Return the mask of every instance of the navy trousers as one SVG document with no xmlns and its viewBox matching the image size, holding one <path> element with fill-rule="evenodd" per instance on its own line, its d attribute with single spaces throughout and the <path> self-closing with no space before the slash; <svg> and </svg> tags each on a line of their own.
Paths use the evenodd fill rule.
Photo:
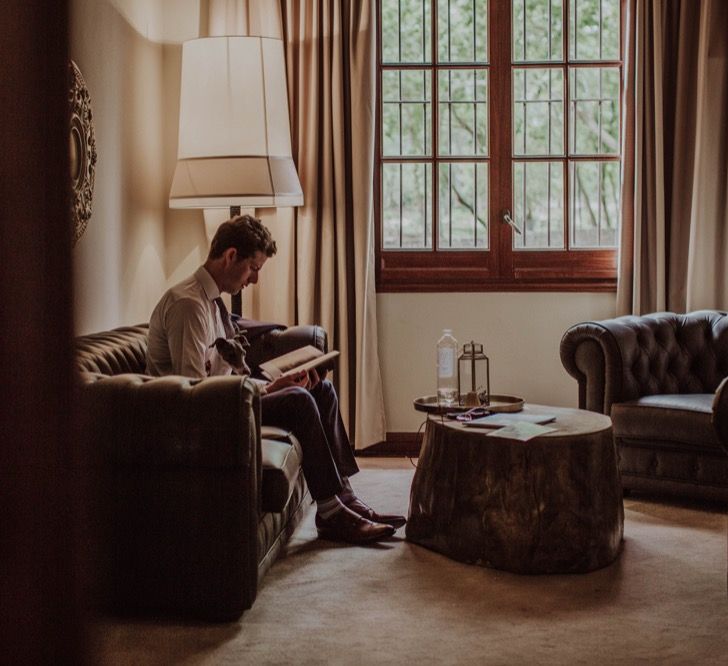
<svg viewBox="0 0 728 666">
<path fill-rule="evenodd" d="M 311 391 L 298 387 L 290 387 L 262 397 L 262 424 L 286 429 L 292 432 L 300 442 L 303 452 L 302 470 L 313 499 L 318 500 L 337 495 L 342 491 L 341 476 L 350 477 L 359 470 L 341 418 L 336 391 L 330 380 L 323 380 Z"/>
</svg>

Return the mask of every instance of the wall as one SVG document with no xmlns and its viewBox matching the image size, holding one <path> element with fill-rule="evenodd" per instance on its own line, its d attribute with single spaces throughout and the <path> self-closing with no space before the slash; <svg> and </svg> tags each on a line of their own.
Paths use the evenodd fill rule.
<svg viewBox="0 0 728 666">
<path fill-rule="evenodd" d="M 181 275 L 199 265 L 206 247 L 201 215 L 175 216 L 168 210 L 167 197 L 176 148 L 177 100 L 181 41 L 197 36 L 199 0 L 72 0 L 70 54 L 79 67 L 90 91 L 95 126 L 97 162 L 92 216 L 85 233 L 74 248 L 75 308 L 75 330 L 81 334 L 148 320 L 151 311 L 164 290 Z"/>
<path fill-rule="evenodd" d="M 416 432 L 423 420 L 423 414 L 413 409 L 412 402 L 416 397 L 434 393 L 436 388 L 435 346 L 444 328 L 451 328 L 460 345 L 470 340 L 483 343 L 490 360 L 491 392 L 518 395 L 531 402 L 571 407 L 577 406 L 577 384 L 562 368 L 559 356 L 560 339 L 567 328 L 580 321 L 613 317 L 615 312 L 615 294 L 565 293 L 521 293 L 427 294 L 379 294 L 377 299 L 378 333 L 388 432 Z"/>
<path fill-rule="evenodd" d="M 85 234 L 74 249 L 76 292 L 76 331 L 82 333 L 148 319 L 152 293 L 156 294 L 165 282 L 163 267 L 164 249 L 163 227 L 164 207 L 161 161 L 162 47 L 137 32 L 110 2 L 94 0 L 76 0 L 72 3 L 71 54 L 83 74 L 90 92 L 95 124 L 97 162 L 92 215 Z M 146 17 L 153 23 L 159 19 L 151 10 Z"/>
</svg>

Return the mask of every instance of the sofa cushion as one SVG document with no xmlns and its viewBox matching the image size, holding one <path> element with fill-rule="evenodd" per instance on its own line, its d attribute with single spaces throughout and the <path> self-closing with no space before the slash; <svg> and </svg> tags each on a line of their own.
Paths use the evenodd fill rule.
<svg viewBox="0 0 728 666">
<path fill-rule="evenodd" d="M 262 431 L 262 512 L 281 512 L 290 498 L 301 470 L 302 454 L 299 442 L 292 434 L 285 430 L 263 426 Z"/>
<path fill-rule="evenodd" d="M 721 449 L 711 422 L 713 394 L 709 393 L 690 394 L 649 395 L 632 401 L 613 404 L 611 412 L 614 434 L 617 439 L 640 440 L 667 443 L 672 442 L 705 449 Z"/>
</svg>

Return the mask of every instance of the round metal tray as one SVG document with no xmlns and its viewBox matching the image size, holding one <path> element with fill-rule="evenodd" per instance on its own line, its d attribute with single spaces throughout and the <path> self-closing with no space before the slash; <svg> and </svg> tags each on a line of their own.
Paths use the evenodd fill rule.
<svg viewBox="0 0 728 666">
<path fill-rule="evenodd" d="M 523 398 L 511 395 L 495 394 L 490 395 L 490 404 L 486 405 L 481 405 L 481 407 L 493 413 L 504 413 L 517 412 L 522 410 L 525 402 Z M 437 403 L 437 396 L 431 395 L 421 397 L 414 400 L 414 406 L 416 410 L 429 413 L 440 414 L 463 412 L 473 408 L 469 406 L 458 405 L 446 406 Z"/>
</svg>

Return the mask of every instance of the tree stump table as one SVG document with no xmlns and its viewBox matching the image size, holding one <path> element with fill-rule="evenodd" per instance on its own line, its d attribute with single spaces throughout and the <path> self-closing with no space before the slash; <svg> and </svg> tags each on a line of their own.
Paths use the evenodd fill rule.
<svg viewBox="0 0 728 666">
<path fill-rule="evenodd" d="M 426 425 L 424 440 L 412 486 L 406 536 L 408 540 L 463 562 L 521 573 L 567 573 L 586 572 L 606 566 L 616 558 L 621 548 L 624 516 L 621 485 L 609 417 L 583 410 L 527 405 L 524 412 L 555 414 L 556 421 L 547 425 L 558 430 L 524 442 L 488 435 L 492 430 L 465 426 L 439 417 L 430 417 Z"/>
</svg>

